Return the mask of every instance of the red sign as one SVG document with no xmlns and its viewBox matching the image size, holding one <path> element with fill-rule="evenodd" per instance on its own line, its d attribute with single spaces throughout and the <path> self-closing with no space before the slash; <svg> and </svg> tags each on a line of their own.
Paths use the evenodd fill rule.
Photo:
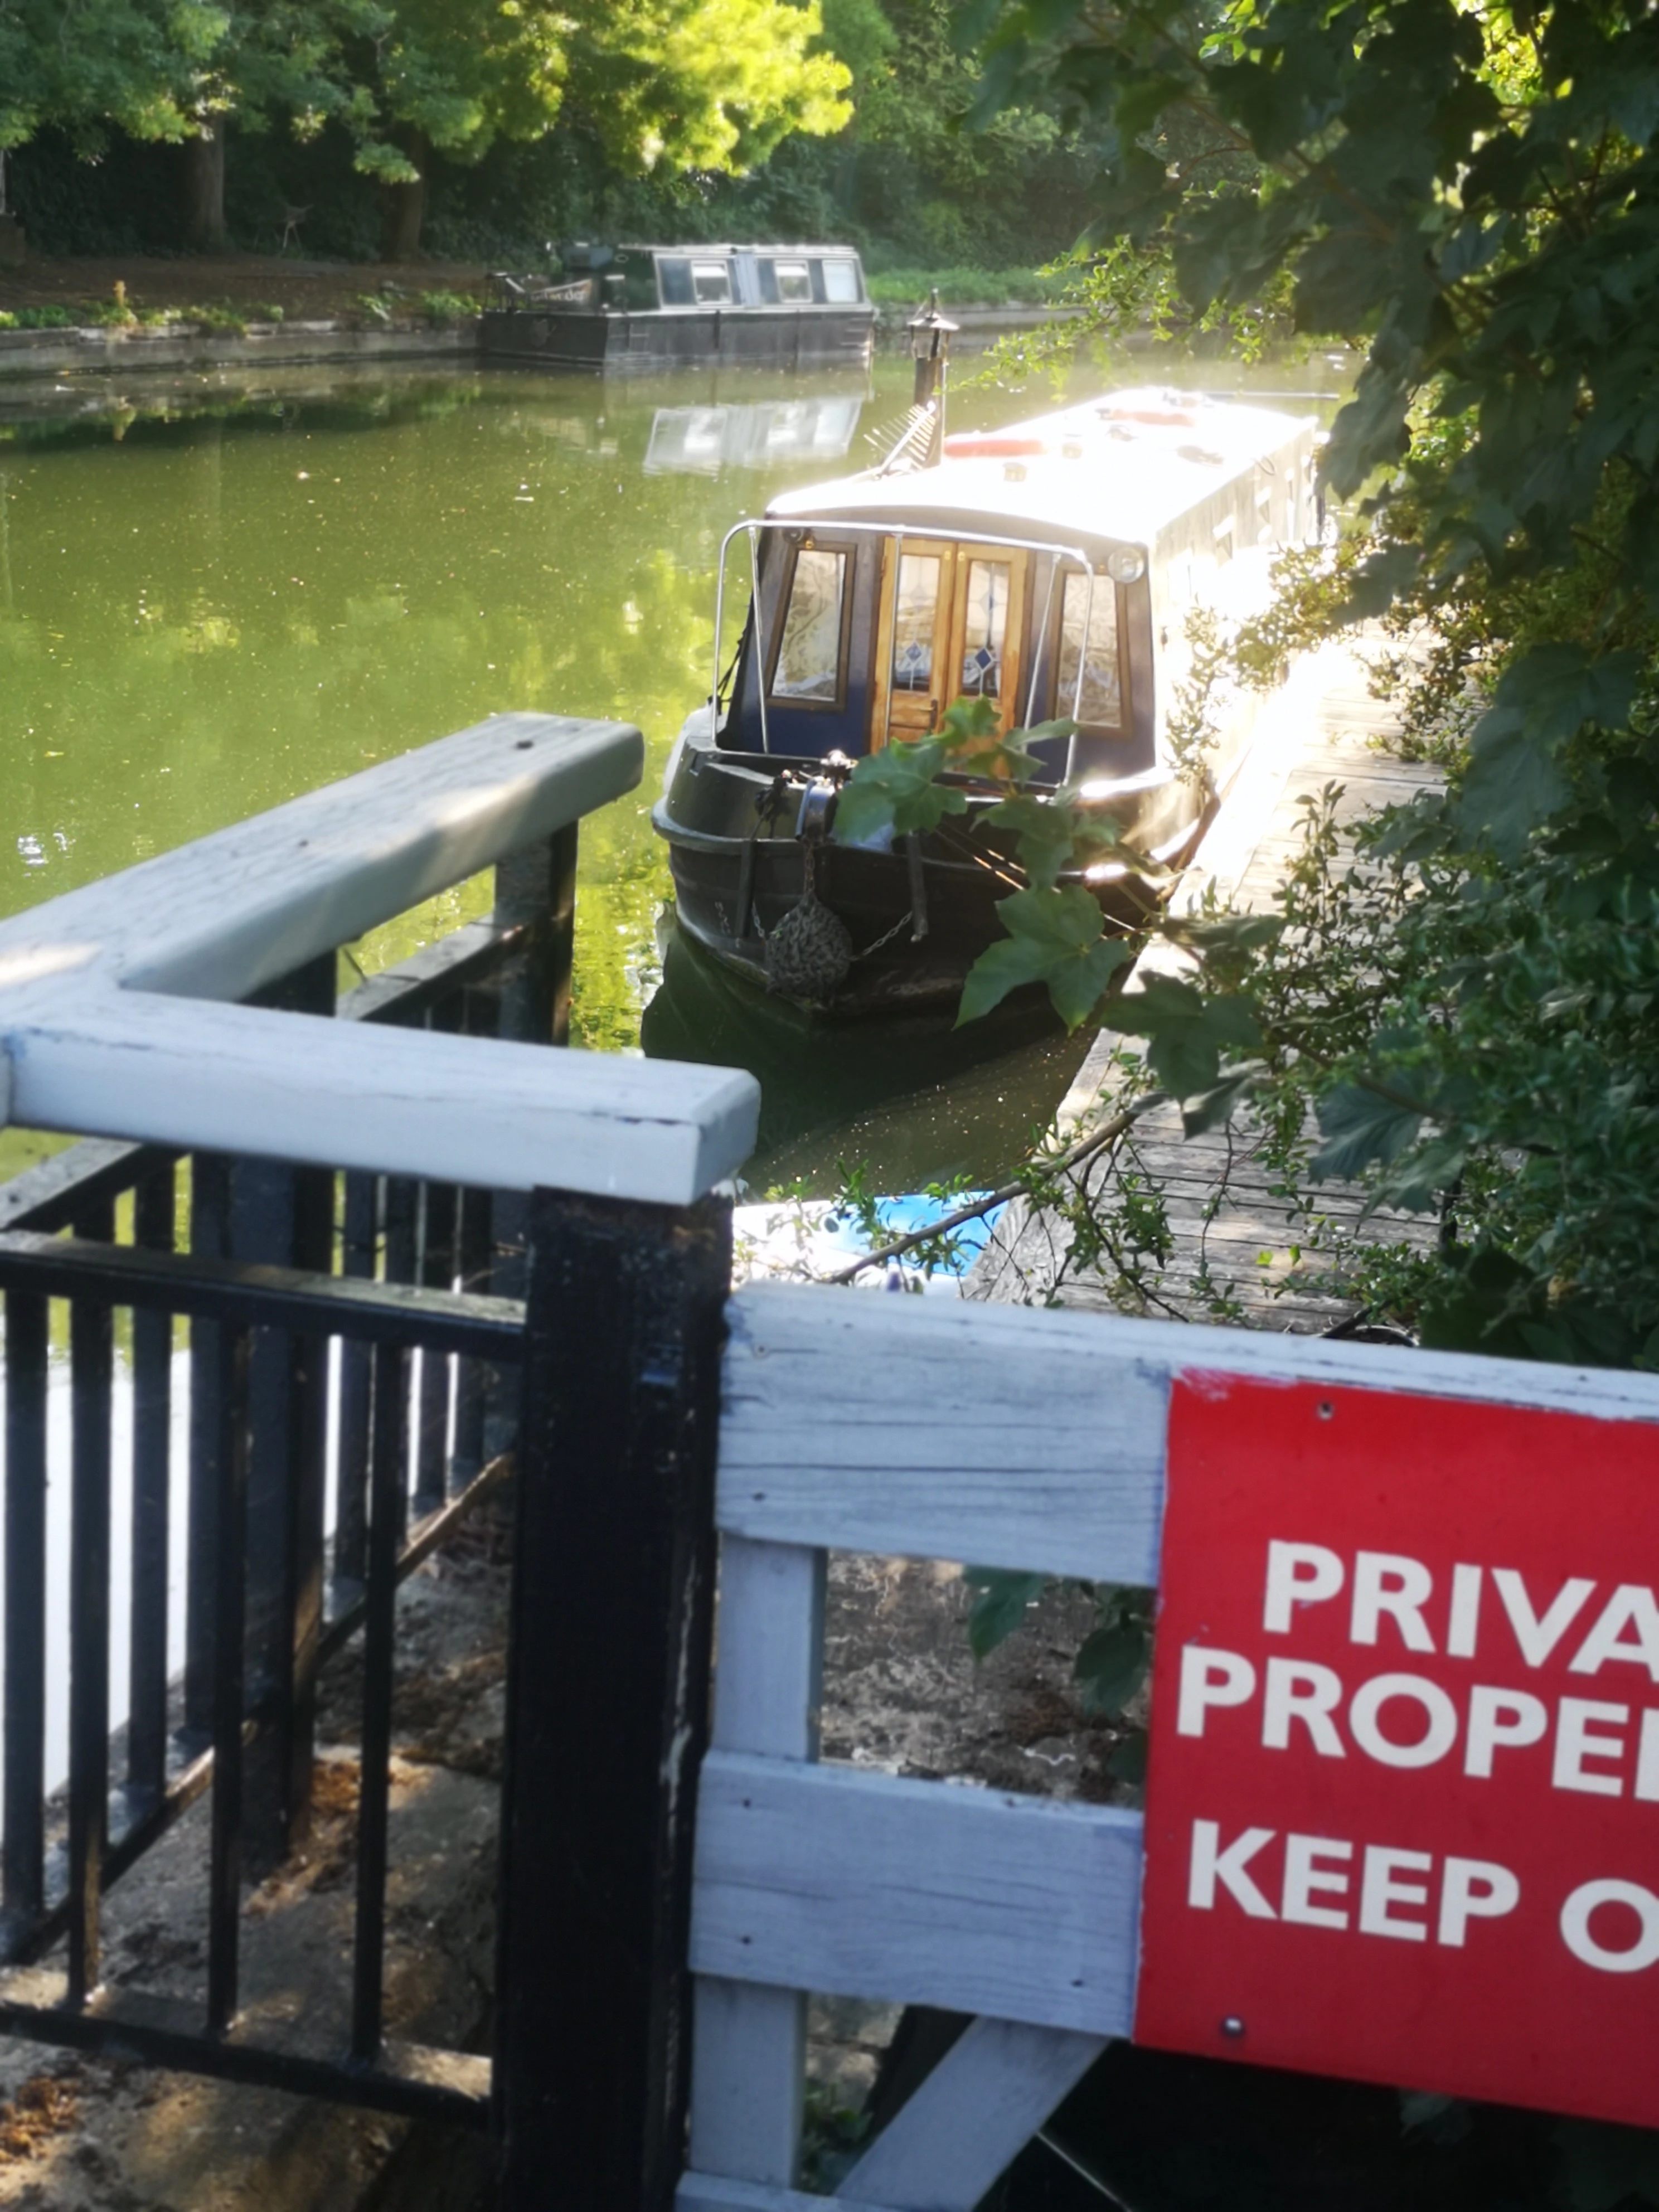
<svg viewBox="0 0 1659 2212">
<path fill-rule="evenodd" d="M 1644 1425 L 1368 1391 L 1188 1376 L 1173 1390 L 1152 1713 L 1137 2040 L 1152 2045 L 1659 2126 L 1659 1430 Z"/>
</svg>

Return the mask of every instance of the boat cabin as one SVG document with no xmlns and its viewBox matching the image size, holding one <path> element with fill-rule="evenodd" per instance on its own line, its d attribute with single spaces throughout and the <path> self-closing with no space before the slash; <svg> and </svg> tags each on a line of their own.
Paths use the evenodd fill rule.
<svg viewBox="0 0 1659 2212">
<path fill-rule="evenodd" d="M 718 729 L 720 749 L 811 762 L 836 749 L 851 757 L 929 731 L 959 696 L 994 699 L 1004 729 L 1068 716 L 1079 734 L 1038 748 L 1053 779 L 1144 779 L 1174 771 L 1171 718 L 1191 668 L 1191 617 L 1201 610 L 1233 620 L 1265 605 L 1273 556 L 1316 536 L 1314 421 L 1182 392 L 1126 391 L 1005 429 L 947 436 L 939 464 L 904 476 L 859 475 L 780 497 L 761 521 L 738 526 L 750 538 L 751 606 Z"/>
</svg>

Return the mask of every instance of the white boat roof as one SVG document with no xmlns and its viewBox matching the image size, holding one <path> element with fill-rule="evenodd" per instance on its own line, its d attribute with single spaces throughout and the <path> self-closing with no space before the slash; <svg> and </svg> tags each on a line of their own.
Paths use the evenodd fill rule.
<svg viewBox="0 0 1659 2212">
<path fill-rule="evenodd" d="M 1151 548 L 1162 529 L 1284 447 L 1317 419 L 1158 386 L 1111 392 L 996 430 L 951 429 L 942 459 L 934 466 L 882 477 L 872 470 L 782 494 L 768 506 L 771 520 L 884 521 L 907 529 L 966 530 L 1063 543 L 1084 539 Z"/>
</svg>

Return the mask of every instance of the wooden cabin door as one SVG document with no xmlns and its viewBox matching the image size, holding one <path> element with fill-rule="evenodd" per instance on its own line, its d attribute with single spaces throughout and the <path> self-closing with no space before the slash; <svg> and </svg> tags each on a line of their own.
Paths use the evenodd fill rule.
<svg viewBox="0 0 1659 2212">
<path fill-rule="evenodd" d="M 945 709 L 959 697 L 984 696 L 998 702 L 1004 732 L 1019 720 L 1019 677 L 1024 657 L 1025 552 L 1018 549 L 957 544 L 947 540 L 907 537 L 884 544 L 876 683 L 872 688 L 872 750 L 895 738 L 914 739 L 937 727 Z"/>
</svg>

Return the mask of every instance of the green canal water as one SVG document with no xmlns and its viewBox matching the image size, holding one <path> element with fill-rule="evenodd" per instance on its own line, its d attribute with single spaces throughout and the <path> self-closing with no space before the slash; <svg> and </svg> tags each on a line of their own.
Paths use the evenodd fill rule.
<svg viewBox="0 0 1659 2212">
<path fill-rule="evenodd" d="M 710 682 L 715 557 L 725 530 L 783 489 L 863 465 L 868 436 L 908 402 L 908 362 L 892 361 L 864 379 L 684 378 L 626 386 L 501 373 L 271 373 L 255 388 L 194 376 L 118 389 L 91 379 L 27 404 L 0 390 L 0 915 L 12 913 L 506 708 L 528 708 L 631 720 L 646 732 L 649 764 L 639 792 L 582 825 L 574 1030 L 582 1047 L 623 1051 L 646 1050 L 750 1066 L 768 1100 L 756 1181 L 832 1188 L 841 1158 L 867 1159 L 884 1188 L 994 1172 L 1063 1092 L 1079 1050 L 1048 1035 L 812 1036 L 707 970 L 664 924 L 669 874 L 647 816 L 675 732 Z M 364 969 L 385 963 L 487 905 L 480 878 L 355 950 Z M 1048 403 L 1043 394 L 973 393 L 957 417 L 994 422 Z M 0 1172 L 13 1171 L 39 1140 L 0 1135 Z"/>
</svg>

